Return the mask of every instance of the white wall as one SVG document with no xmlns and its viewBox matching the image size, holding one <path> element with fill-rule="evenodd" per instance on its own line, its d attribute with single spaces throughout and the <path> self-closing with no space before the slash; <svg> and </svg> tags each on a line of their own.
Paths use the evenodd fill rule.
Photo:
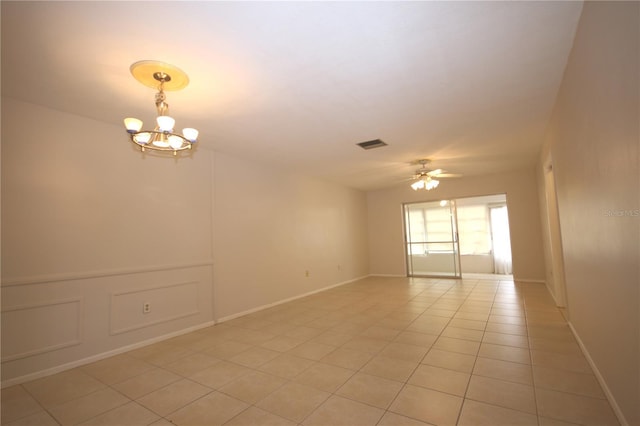
<svg viewBox="0 0 640 426">
<path fill-rule="evenodd" d="M 179 160 L 143 155 L 133 147 L 121 126 L 99 122 L 10 99 L 2 98 L 2 380 L 4 386 L 105 356 L 135 345 L 177 334 L 268 305 L 367 275 L 366 197 L 362 192 L 287 173 L 200 148 L 191 156 Z M 152 313 L 142 314 L 142 303 L 151 302 Z"/>
<path fill-rule="evenodd" d="M 640 241 L 639 106 L 640 3 L 636 2 L 585 2 L 582 15 L 541 156 L 541 165 L 550 153 L 553 160 L 562 237 L 569 319 L 571 324 L 605 386 L 621 419 L 631 425 L 640 424 L 640 272 Z"/>
<path fill-rule="evenodd" d="M 2 98 L 2 377 L 5 381 L 92 357 L 106 352 L 212 321 L 211 286 L 211 210 L 210 159 L 207 150 L 180 161 L 163 158 L 144 157 L 133 149 L 123 130 L 119 127 L 8 99 Z M 152 313 L 142 314 L 143 302 L 151 302 Z"/>
<path fill-rule="evenodd" d="M 543 281 L 545 277 L 544 262 L 541 235 L 541 227 L 537 194 L 535 168 L 507 173 L 469 178 L 451 179 L 443 179 L 439 187 L 431 191 L 413 191 L 408 184 L 387 189 L 372 191 L 367 194 L 368 203 L 369 249 L 370 273 L 384 275 L 406 275 L 403 230 L 402 203 L 428 201 L 505 193 L 507 198 L 507 205 L 509 216 L 514 277 L 519 280 Z"/>
<path fill-rule="evenodd" d="M 222 153 L 215 153 L 215 249 L 216 317 L 224 318 L 281 300 L 368 275 L 366 210 L 366 198 L 363 192 L 345 188 L 306 177 L 289 174 L 268 166 L 247 162 Z"/>
</svg>

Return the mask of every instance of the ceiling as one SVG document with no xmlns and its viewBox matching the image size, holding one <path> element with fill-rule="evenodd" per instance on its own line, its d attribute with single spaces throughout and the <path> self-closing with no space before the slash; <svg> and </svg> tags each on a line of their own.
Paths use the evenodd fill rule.
<svg viewBox="0 0 640 426">
<path fill-rule="evenodd" d="M 191 81 L 183 91 L 166 93 L 178 126 L 199 128 L 202 146 L 367 191 L 400 184 L 419 167 L 407 164 L 419 158 L 432 158 L 432 167 L 471 176 L 507 171 L 534 165 L 555 101 L 582 8 L 582 2 L 104 2 L 2 2 L 2 95 L 121 126 L 124 116 L 136 116 L 148 122 L 154 118 L 154 90 L 139 84 L 130 74 L 129 65 L 143 59 L 162 60 L 184 69 Z M 380 138 L 389 146 L 365 152 L 355 143 Z"/>
</svg>

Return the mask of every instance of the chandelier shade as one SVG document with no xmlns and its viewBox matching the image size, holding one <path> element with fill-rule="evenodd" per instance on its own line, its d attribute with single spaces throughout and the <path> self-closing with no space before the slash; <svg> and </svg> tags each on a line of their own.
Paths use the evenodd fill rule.
<svg viewBox="0 0 640 426">
<path fill-rule="evenodd" d="M 175 66 L 156 61 L 140 61 L 133 64 L 130 69 L 132 74 L 138 81 L 146 86 L 153 87 L 158 90 L 155 96 L 157 114 L 155 126 L 152 130 L 143 130 L 143 123 L 140 119 L 129 117 L 124 119 L 124 124 L 131 141 L 138 146 L 143 152 L 148 149 L 156 151 L 172 152 L 174 156 L 180 151 L 192 149 L 192 145 L 196 143 L 199 134 L 198 130 L 191 128 L 184 128 L 181 134 L 174 132 L 175 120 L 169 114 L 169 106 L 166 100 L 165 90 L 179 90 L 185 87 L 189 81 L 187 75 Z"/>
</svg>

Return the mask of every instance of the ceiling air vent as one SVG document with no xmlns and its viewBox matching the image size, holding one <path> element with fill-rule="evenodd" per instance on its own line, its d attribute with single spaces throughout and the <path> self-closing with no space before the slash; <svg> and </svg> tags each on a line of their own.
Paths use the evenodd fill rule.
<svg viewBox="0 0 640 426">
<path fill-rule="evenodd" d="M 366 150 L 382 147 L 387 145 L 385 142 L 380 139 L 374 139 L 376 140 L 364 141 L 366 142 L 357 143 L 357 145 Z"/>
</svg>

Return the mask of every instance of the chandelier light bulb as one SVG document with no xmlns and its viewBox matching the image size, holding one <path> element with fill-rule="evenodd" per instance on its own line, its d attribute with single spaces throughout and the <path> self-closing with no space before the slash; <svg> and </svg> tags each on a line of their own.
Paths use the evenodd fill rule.
<svg viewBox="0 0 640 426">
<path fill-rule="evenodd" d="M 142 132 L 135 135 L 134 136 L 134 140 L 138 143 L 144 145 L 145 145 L 150 141 L 151 137 L 151 133 L 147 132 Z"/>
<path fill-rule="evenodd" d="M 134 118 L 129 117 L 124 119 L 124 123 L 128 133 L 136 133 L 140 131 L 142 129 L 143 123 L 141 120 Z"/>
<path fill-rule="evenodd" d="M 191 128 L 184 128 L 182 131 L 183 137 L 193 143 L 196 142 L 199 133 L 197 129 Z"/>
<path fill-rule="evenodd" d="M 172 117 L 168 116 L 158 116 L 156 120 L 159 130 L 163 132 L 172 132 L 174 127 L 175 121 Z"/>
<path fill-rule="evenodd" d="M 175 150 L 179 149 L 182 146 L 183 140 L 180 136 L 174 135 L 172 135 L 168 137 L 168 142 L 169 146 Z"/>
</svg>

